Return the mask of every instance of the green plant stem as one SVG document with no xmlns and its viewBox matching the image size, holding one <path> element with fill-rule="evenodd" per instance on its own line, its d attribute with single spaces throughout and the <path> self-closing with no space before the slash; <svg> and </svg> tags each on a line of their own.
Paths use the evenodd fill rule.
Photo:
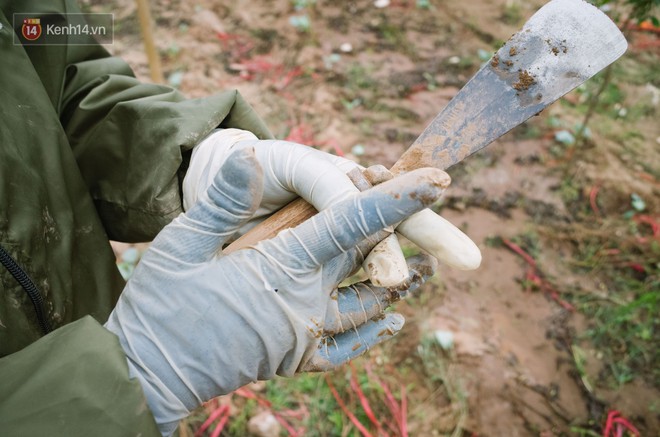
<svg viewBox="0 0 660 437">
<path fill-rule="evenodd" d="M 602 84 L 597 91 L 590 99 L 588 108 L 582 123 L 577 132 L 575 138 L 575 145 L 583 145 L 584 137 L 587 126 L 593 115 L 599 102 L 600 97 L 610 83 L 612 79 L 613 66 L 611 63 L 604 71 Z M 626 39 L 629 39 L 630 29 L 630 23 L 633 21 L 632 12 L 624 21 L 620 27 Z"/>
<path fill-rule="evenodd" d="M 612 67 L 610 64 L 605 70 L 603 76 L 603 80 L 597 92 L 591 96 L 586 114 L 576 134 L 576 139 L 575 141 L 576 145 L 581 145 L 584 139 L 584 135 L 588 124 L 594 114 L 600 99 L 600 97 L 611 81 L 612 75 Z"/>
</svg>

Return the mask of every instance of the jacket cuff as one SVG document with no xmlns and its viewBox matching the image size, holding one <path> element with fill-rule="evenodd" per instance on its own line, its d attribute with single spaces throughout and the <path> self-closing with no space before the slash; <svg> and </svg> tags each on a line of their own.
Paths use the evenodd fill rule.
<svg viewBox="0 0 660 437">
<path fill-rule="evenodd" d="M 59 436 L 84 435 L 107 436 L 131 435 L 160 436 L 153 416 L 148 408 L 141 386 L 137 380 L 129 378 L 127 360 L 116 336 L 105 329 L 91 317 L 87 316 L 56 330 L 20 351 L 0 359 L 0 428 L 10 435 L 44 435 Z"/>
</svg>

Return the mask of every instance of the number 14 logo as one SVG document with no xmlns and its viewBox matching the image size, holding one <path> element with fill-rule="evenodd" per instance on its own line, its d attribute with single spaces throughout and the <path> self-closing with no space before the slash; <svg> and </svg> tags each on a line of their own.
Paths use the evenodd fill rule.
<svg viewBox="0 0 660 437">
<path fill-rule="evenodd" d="M 22 30 L 22 34 L 24 38 L 30 41 L 36 40 L 40 37 L 42 33 L 42 29 L 39 18 L 27 18 L 23 20 Z"/>
</svg>

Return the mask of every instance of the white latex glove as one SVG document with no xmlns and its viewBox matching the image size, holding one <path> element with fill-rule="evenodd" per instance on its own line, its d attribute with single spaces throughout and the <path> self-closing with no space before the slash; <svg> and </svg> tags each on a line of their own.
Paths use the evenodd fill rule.
<svg viewBox="0 0 660 437">
<path fill-rule="evenodd" d="M 321 211 L 338 202 L 358 193 L 358 189 L 346 175 L 351 170 L 362 167 L 350 160 L 323 152 L 307 146 L 280 140 L 258 140 L 252 133 L 237 129 L 225 129 L 214 132 L 197 146 L 193 151 L 190 165 L 183 183 L 183 198 L 184 210 L 190 208 L 209 186 L 218 170 L 236 146 L 254 146 L 257 159 L 264 170 L 264 191 L 263 198 L 255 214 L 228 242 L 232 241 L 299 196 Z M 447 221 L 430 210 L 426 210 L 412 218 L 412 222 L 402 227 L 407 238 L 424 250 L 450 266 L 464 270 L 476 269 L 481 263 L 481 255 L 479 249 L 464 233 Z M 379 244 L 363 266 L 373 284 L 384 286 L 395 286 L 405 281 L 410 275 L 396 235 L 392 235 Z M 371 173 L 375 185 L 392 177 L 384 167 L 378 165 Z"/>
<path fill-rule="evenodd" d="M 264 190 L 262 200 L 254 215 L 237 233 L 236 238 L 245 233 L 264 219 L 298 197 L 302 197 L 320 211 L 339 201 L 358 193 L 359 191 L 346 175 L 347 171 L 360 167 L 352 161 L 306 146 L 291 142 L 279 140 L 258 140 L 256 136 L 250 132 L 237 129 L 222 129 L 214 132 L 193 149 L 190 164 L 183 182 L 183 202 L 184 210 L 188 210 L 206 190 L 214 180 L 215 175 L 236 147 L 253 147 L 258 161 L 264 172 Z"/>
<path fill-rule="evenodd" d="M 366 252 L 383 236 L 380 230 L 400 221 L 436 201 L 450 181 L 445 172 L 433 169 L 417 170 L 335 204 L 297 227 L 282 232 L 276 237 L 227 255 L 218 254 L 218 249 L 251 218 L 261 203 L 264 175 L 252 148 L 237 148 L 215 175 L 213 183 L 196 204 L 161 231 L 141 260 L 105 326 L 117 336 L 127 356 L 130 374 L 141 382 L 148 403 L 164 436 L 172 433 L 180 419 L 206 400 L 230 392 L 251 381 L 268 379 L 276 375 L 291 376 L 298 372 L 332 369 L 350 360 L 400 331 L 404 320 L 400 314 L 383 312 L 387 306 L 418 286 L 435 269 L 432 257 L 422 256 L 410 261 L 410 278 L 400 292 L 371 286 L 369 282 L 338 290 L 337 285 L 360 265 Z"/>
</svg>

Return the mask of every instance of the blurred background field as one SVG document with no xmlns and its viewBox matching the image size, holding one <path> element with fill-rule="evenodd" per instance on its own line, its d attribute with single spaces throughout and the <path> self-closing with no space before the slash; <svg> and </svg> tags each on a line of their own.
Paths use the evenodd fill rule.
<svg viewBox="0 0 660 437">
<path fill-rule="evenodd" d="M 475 240 L 483 251 L 483 266 L 475 272 L 456 272 L 444 267 L 416 298 L 397 304 L 408 320 L 399 337 L 343 369 L 328 375 L 307 375 L 252 385 L 209 403 L 180 425 L 180 436 L 207 435 L 407 436 L 560 436 L 660 435 L 660 368 L 658 311 L 660 295 L 660 85 L 658 0 L 600 2 L 627 35 L 630 49 L 620 61 L 487 149 L 448 171 L 454 182 L 438 210 Z M 536 0 L 391 0 L 334 2 L 318 0 L 231 1 L 227 0 L 150 0 L 155 39 L 165 82 L 192 98 L 236 88 L 264 118 L 275 135 L 355 159 L 365 165 L 391 165 L 478 68 L 545 2 Z M 115 13 L 115 43 L 107 49 L 126 59 L 141 79 L 151 80 L 134 0 L 82 1 L 83 10 Z M 115 245 L 122 270 L 128 276 L 144 248 Z"/>
</svg>

